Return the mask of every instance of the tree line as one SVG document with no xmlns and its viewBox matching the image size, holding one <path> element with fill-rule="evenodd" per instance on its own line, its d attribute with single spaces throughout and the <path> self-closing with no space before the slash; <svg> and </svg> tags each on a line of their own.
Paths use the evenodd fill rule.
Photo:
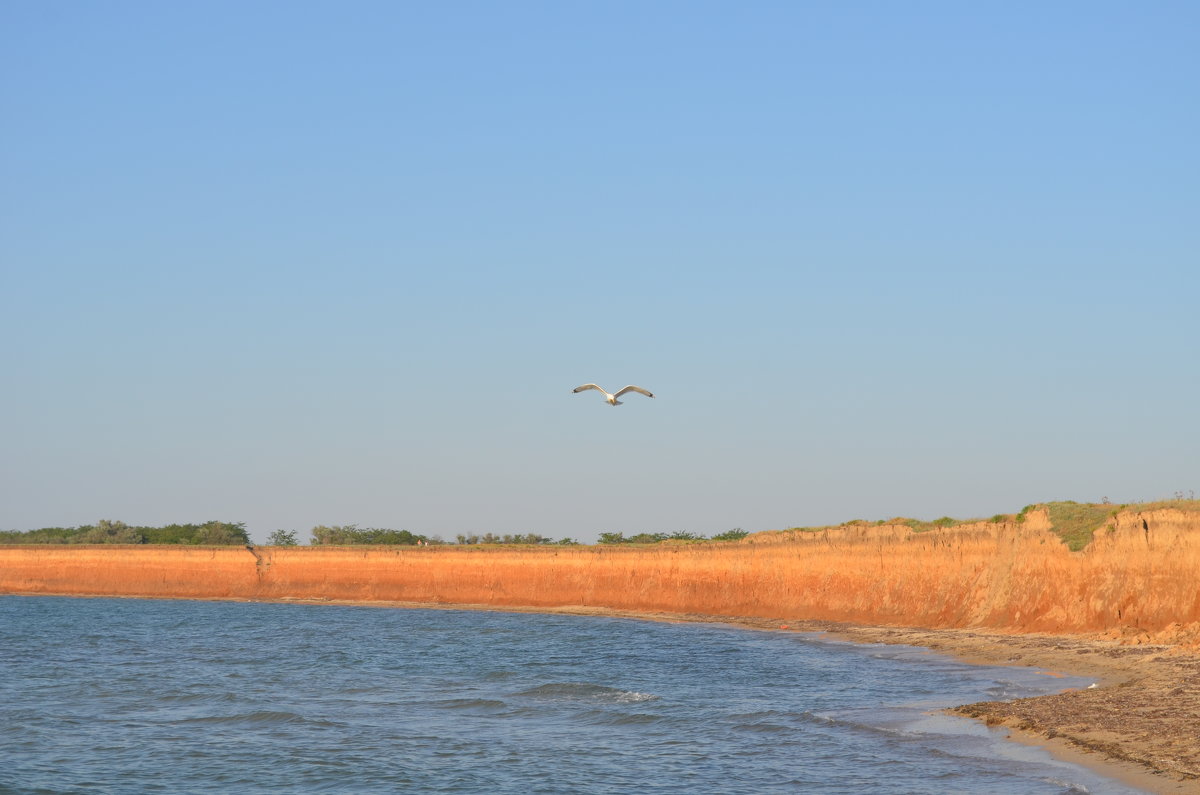
<svg viewBox="0 0 1200 795">
<path fill-rule="evenodd" d="M 129 525 L 121 521 L 102 519 L 94 524 L 75 527 L 54 527 L 25 531 L 0 531 L 0 544 L 129 544 L 252 545 L 243 523 L 218 521 L 189 524 L 172 524 L 159 527 Z M 350 525 L 321 525 L 311 528 L 311 545 L 316 546 L 349 545 L 480 545 L 580 545 L 578 541 L 566 537 L 556 540 L 535 533 L 497 534 L 458 534 L 454 542 L 446 542 L 439 537 L 417 534 L 410 531 L 381 528 L 362 528 Z M 682 531 L 671 533 L 639 533 L 628 537 L 618 532 L 602 532 L 599 537 L 599 544 L 654 544 L 666 542 L 734 541 L 749 535 L 746 531 L 737 528 L 708 538 L 699 534 Z M 266 546 L 296 546 L 300 544 L 296 531 L 279 529 L 272 532 L 266 541 Z"/>
<path fill-rule="evenodd" d="M 250 541 L 244 524 L 214 520 L 201 523 L 167 525 L 158 527 L 148 526 L 131 526 L 121 521 L 102 519 L 93 524 L 74 527 L 52 527 L 26 531 L 0 531 L 0 544 L 174 544 L 197 545 L 248 545 Z"/>
<path fill-rule="evenodd" d="M 400 544 L 445 545 L 450 544 L 439 537 L 414 534 L 408 531 L 371 528 L 358 528 L 354 525 L 339 526 L 319 526 L 312 529 L 312 545 Z M 700 534 L 683 531 L 668 533 L 641 533 L 627 537 L 621 532 L 604 532 L 599 535 L 599 544 L 654 544 L 670 541 L 680 542 L 733 541 L 746 537 L 749 533 L 739 528 L 708 537 Z M 458 545 L 547 545 L 570 546 L 581 545 L 576 539 L 565 537 L 557 540 L 535 533 L 500 534 L 488 532 L 482 535 L 474 533 L 457 535 L 454 543 Z M 293 546 L 299 544 L 294 531 L 276 530 L 268 537 L 267 546 Z"/>
<path fill-rule="evenodd" d="M 668 541 L 696 542 L 701 541 L 734 541 L 748 536 L 748 531 L 737 528 L 710 537 L 686 531 L 678 531 L 671 533 L 651 533 L 645 532 L 627 537 L 621 532 L 602 532 L 599 536 L 599 544 L 655 544 Z"/>
<path fill-rule="evenodd" d="M 415 534 L 407 530 L 395 530 L 383 528 L 359 528 L 355 525 L 331 526 L 320 525 L 311 529 L 312 545 L 425 545 L 429 540 L 426 536 Z M 272 538 L 279 540 L 273 533 Z M 293 545 L 285 542 L 281 545 Z M 287 531 L 275 531 L 279 533 Z"/>
<path fill-rule="evenodd" d="M 560 545 L 578 545 L 579 541 L 569 538 L 565 538 L 555 541 L 550 538 L 536 533 L 520 534 L 496 534 L 489 532 L 483 535 L 475 534 L 457 534 L 456 539 L 457 543 L 461 545 L 490 544 Z"/>
</svg>

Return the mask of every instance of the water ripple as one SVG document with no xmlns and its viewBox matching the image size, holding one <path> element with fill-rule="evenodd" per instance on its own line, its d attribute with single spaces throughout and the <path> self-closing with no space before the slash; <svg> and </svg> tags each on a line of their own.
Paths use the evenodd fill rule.
<svg viewBox="0 0 1200 795">
<path fill-rule="evenodd" d="M 544 700 L 565 701 L 594 701 L 620 703 L 635 703 L 659 699 L 656 695 L 586 683 L 550 683 L 519 692 L 515 695 Z"/>
<path fill-rule="evenodd" d="M 660 624 L 576 616 L 374 609 L 325 605 L 0 597 L 0 793 L 394 793 L 611 793 L 956 792 L 967 790 L 999 793 L 1126 792 L 1120 786 L 1025 747 L 1010 745 L 978 723 L 931 716 L 938 707 L 987 699 L 990 693 L 1023 696 L 1079 684 L 1012 669 L 976 668 L 914 650 L 856 646 L 790 634 L 753 632 L 720 626 Z"/>
</svg>

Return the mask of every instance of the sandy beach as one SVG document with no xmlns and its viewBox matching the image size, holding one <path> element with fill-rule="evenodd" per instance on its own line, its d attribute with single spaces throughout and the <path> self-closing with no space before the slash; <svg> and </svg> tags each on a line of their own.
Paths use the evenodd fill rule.
<svg viewBox="0 0 1200 795">
<path fill-rule="evenodd" d="M 817 629 L 854 641 L 892 643 L 920 646 L 970 661 L 994 664 L 1033 666 L 1050 674 L 1065 673 L 1095 677 L 1096 687 L 1010 702 L 984 702 L 957 707 L 950 712 L 1009 729 L 1013 739 L 1044 746 L 1054 754 L 1093 768 L 1147 791 L 1169 793 L 1200 792 L 1200 654 L 1194 649 L 1160 645 L 1123 645 L 1118 641 L 1067 636 L 998 634 L 968 630 L 799 625 L 797 629 Z"/>
</svg>

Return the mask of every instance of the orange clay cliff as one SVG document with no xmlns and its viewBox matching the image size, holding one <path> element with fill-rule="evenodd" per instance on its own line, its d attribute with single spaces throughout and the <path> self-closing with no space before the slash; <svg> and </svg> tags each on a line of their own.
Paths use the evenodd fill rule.
<svg viewBox="0 0 1200 795">
<path fill-rule="evenodd" d="M 0 593 L 239 599 L 308 599 L 536 607 L 577 607 L 729 616 L 824 620 L 937 628 L 986 628 L 1020 632 L 1099 633 L 1168 641 L 1196 638 L 1200 629 L 1200 513 L 1168 509 L 1119 512 L 1083 551 L 1073 552 L 1051 531 L 1045 510 L 1032 510 L 1024 517 L 916 532 L 904 525 L 845 526 L 817 531 L 780 531 L 755 534 L 738 542 L 631 546 L 230 547 L 27 545 L 0 546 Z"/>
</svg>

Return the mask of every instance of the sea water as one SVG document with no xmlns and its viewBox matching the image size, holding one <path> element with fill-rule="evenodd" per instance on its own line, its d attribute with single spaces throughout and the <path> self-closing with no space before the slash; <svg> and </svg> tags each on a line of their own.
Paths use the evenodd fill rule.
<svg viewBox="0 0 1200 795">
<path fill-rule="evenodd" d="M 376 793 L 868 793 L 1125 793 L 1134 791 L 1036 749 L 1012 743 L 974 721 L 940 715 L 939 709 L 963 703 L 1034 695 L 1091 683 L 1020 668 L 972 666 L 916 648 L 849 644 L 807 634 L 762 632 L 719 625 L 658 623 L 602 617 L 296 604 L 0 596 L 0 792 L 28 793 Z"/>
</svg>

